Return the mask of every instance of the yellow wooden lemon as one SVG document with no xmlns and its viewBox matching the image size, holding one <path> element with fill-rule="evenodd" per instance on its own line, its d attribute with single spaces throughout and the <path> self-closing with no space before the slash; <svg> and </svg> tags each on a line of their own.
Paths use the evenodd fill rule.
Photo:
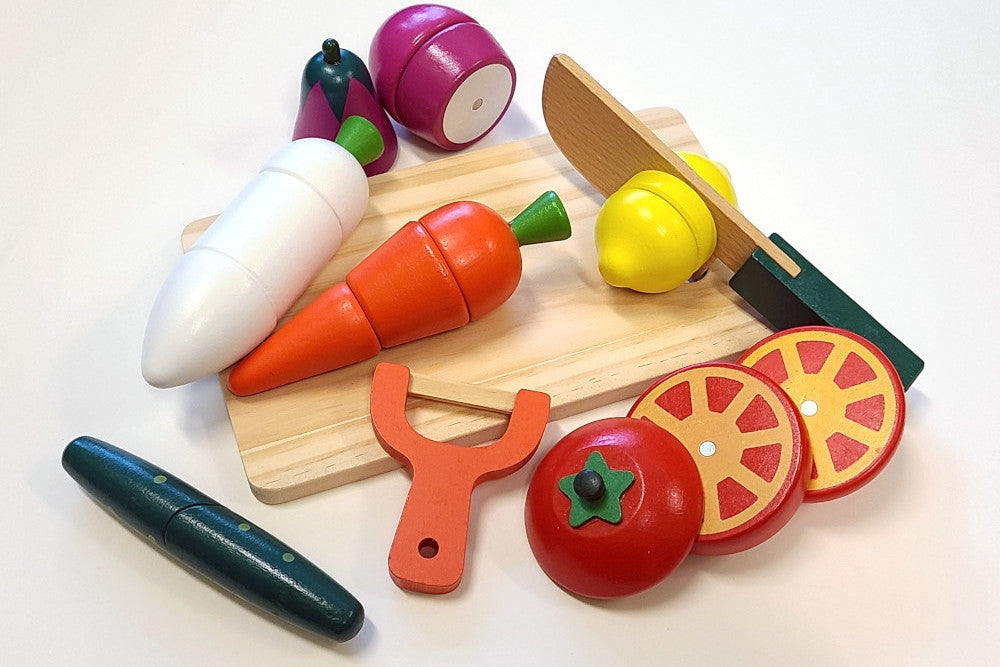
<svg viewBox="0 0 1000 667">
<path fill-rule="evenodd" d="M 664 292 L 681 285 L 713 255 L 716 243 L 715 223 L 706 205 L 694 191 L 682 181 L 664 172 L 648 170 L 636 174 L 606 201 L 596 220 L 595 235 L 601 276 L 611 285 L 649 293 Z M 681 157 L 700 175 L 735 206 L 735 195 L 725 167 L 700 155 L 681 152 Z"/>
<path fill-rule="evenodd" d="M 677 154 L 698 174 L 733 206 L 737 205 L 736 193 L 732 185 L 729 171 L 723 164 L 696 153 L 681 152 Z"/>
</svg>

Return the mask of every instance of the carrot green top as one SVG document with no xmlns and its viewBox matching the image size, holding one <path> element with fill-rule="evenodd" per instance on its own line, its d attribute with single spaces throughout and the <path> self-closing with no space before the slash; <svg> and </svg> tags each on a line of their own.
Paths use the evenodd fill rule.
<svg viewBox="0 0 1000 667">
<path fill-rule="evenodd" d="M 512 220 L 510 224 L 512 231 L 516 237 L 520 246 L 563 240 L 569 238 L 571 234 L 571 228 L 567 213 L 559 197 L 552 191 L 546 191 Z"/>
</svg>

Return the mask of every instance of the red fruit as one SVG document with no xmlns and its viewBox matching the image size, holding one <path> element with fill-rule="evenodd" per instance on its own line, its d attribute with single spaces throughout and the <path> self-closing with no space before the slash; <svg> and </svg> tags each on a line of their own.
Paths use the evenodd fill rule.
<svg viewBox="0 0 1000 667">
<path fill-rule="evenodd" d="M 698 555 L 726 555 L 752 548 L 770 538 L 788 522 L 804 499 L 811 458 L 797 412 L 787 395 L 774 382 L 755 370 L 728 363 L 706 363 L 689 366 L 669 374 L 647 389 L 630 410 L 629 417 L 655 424 L 677 437 L 690 452 L 700 472 L 705 496 L 704 522 L 693 550 Z"/>
<path fill-rule="evenodd" d="M 525 505 L 525 522 L 529 545 L 540 566 L 551 579 L 570 592 L 591 598 L 613 598 L 631 595 L 652 587 L 672 572 L 692 548 L 702 523 L 704 497 L 697 467 L 682 443 L 669 433 L 649 422 L 625 418 L 608 418 L 587 424 L 566 435 L 543 457 L 530 482 Z"/>
</svg>

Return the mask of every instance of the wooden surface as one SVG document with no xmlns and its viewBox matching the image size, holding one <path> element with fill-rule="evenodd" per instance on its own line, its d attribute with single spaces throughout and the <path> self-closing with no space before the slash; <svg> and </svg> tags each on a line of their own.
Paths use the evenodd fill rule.
<svg viewBox="0 0 1000 667">
<path fill-rule="evenodd" d="M 561 54 L 553 57 L 546 71 L 542 99 L 542 106 L 546 124 L 555 142 L 573 165 L 606 197 L 617 191 L 632 175 L 646 169 L 665 171 L 684 181 L 702 197 L 712 214 L 717 226 L 718 240 L 715 256 L 733 271 L 738 270 L 759 246 L 793 278 L 798 274 L 800 267 L 710 186 L 673 151 L 678 149 L 663 141 L 569 57 Z"/>
<path fill-rule="evenodd" d="M 733 358 L 770 332 L 726 284 L 730 272 L 717 261 L 704 279 L 656 296 L 608 287 L 598 273 L 592 226 L 604 198 L 574 170 L 546 135 L 461 154 L 370 178 L 371 196 L 366 217 L 284 319 L 336 282 L 397 228 L 450 201 L 469 199 L 488 205 L 509 219 L 545 190 L 554 190 L 563 199 L 574 228 L 569 241 L 523 248 L 523 276 L 516 293 L 499 310 L 462 328 L 385 351 L 365 362 L 254 396 L 238 398 L 225 390 L 225 373 L 220 378 L 245 471 L 254 494 L 265 503 L 280 503 L 388 471 L 397 466 L 374 439 L 368 411 L 369 391 L 373 368 L 380 360 L 403 364 L 418 374 L 512 392 L 524 388 L 550 394 L 553 420 L 637 395 L 661 375 L 693 362 Z M 430 439 L 475 445 L 499 437 L 507 425 L 506 417 L 487 411 L 411 398 L 407 415 L 416 430 Z M 674 150 L 703 152 L 683 118 L 673 109 L 657 108 L 638 115 L 656 135 Z M 212 221 L 210 217 L 190 224 L 181 237 L 186 249 Z"/>
</svg>

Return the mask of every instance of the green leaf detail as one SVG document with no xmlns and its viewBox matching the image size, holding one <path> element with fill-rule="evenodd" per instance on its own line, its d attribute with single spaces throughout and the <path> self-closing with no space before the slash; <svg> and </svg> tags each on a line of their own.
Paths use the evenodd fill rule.
<svg viewBox="0 0 1000 667">
<path fill-rule="evenodd" d="M 591 501 L 581 497 L 574 491 L 574 480 L 576 474 L 569 475 L 559 480 L 559 488 L 571 501 L 569 523 L 571 527 L 577 528 L 593 518 L 598 518 L 612 524 L 619 524 L 623 517 L 621 506 L 621 496 L 633 484 L 635 476 L 631 471 L 610 469 L 600 452 L 594 450 L 588 457 L 585 468 L 595 471 L 603 478 L 606 491 L 599 500 Z"/>
</svg>

